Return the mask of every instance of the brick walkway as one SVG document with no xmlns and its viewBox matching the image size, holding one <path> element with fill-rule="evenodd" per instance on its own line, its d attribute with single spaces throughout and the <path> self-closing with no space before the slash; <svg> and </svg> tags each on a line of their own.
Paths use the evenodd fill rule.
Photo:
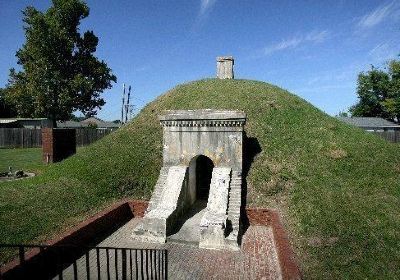
<svg viewBox="0 0 400 280">
<path fill-rule="evenodd" d="M 263 226 L 253 226 L 249 227 L 244 236 L 241 251 L 237 252 L 200 249 L 192 245 L 186 245 L 178 243 L 167 243 L 162 245 L 158 245 L 145 243 L 139 243 L 132 240 L 131 236 L 134 227 L 137 223 L 139 219 L 133 219 L 98 245 L 102 246 L 136 248 L 160 248 L 168 250 L 168 273 L 169 279 L 281 279 L 281 272 L 279 266 L 276 249 L 274 243 L 271 228 Z M 77 268 L 79 279 L 86 279 L 86 263 L 85 256 L 78 260 Z M 107 276 L 105 268 L 106 260 L 105 254 L 100 254 L 100 261 L 102 265 L 101 274 L 105 280 Z M 71 265 L 64 272 L 64 279 L 73 279 L 73 269 Z M 93 249 L 89 254 L 90 264 L 96 264 L 96 253 Z M 90 266 L 90 274 L 92 279 L 97 279 L 97 270 L 96 266 Z M 110 265 L 111 279 L 116 279 L 115 274 L 114 265 Z M 114 257 L 112 253 L 109 262 L 114 264 Z M 120 251 L 117 259 L 121 260 Z M 121 280 L 121 275 L 117 278 Z M 132 275 L 135 276 L 135 270 Z M 130 276 L 128 272 L 128 280 Z"/>
</svg>

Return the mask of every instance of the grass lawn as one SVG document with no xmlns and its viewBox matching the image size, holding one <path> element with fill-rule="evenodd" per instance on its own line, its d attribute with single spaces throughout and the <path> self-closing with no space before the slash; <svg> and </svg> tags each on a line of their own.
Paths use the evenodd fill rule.
<svg viewBox="0 0 400 280">
<path fill-rule="evenodd" d="M 162 158 L 162 130 L 156 117 L 166 109 L 238 109 L 247 112 L 248 121 L 245 127 L 247 136 L 257 140 L 262 151 L 253 158 L 246 180 L 247 184 L 248 205 L 275 208 L 281 213 L 293 247 L 300 263 L 305 279 L 396 279 L 400 274 L 400 146 L 345 124 L 327 115 L 300 98 L 274 86 L 262 82 L 243 80 L 225 80 L 207 79 L 179 86 L 147 105 L 136 118 L 119 130 L 78 151 L 76 155 L 62 162 L 46 167 L 40 176 L 20 181 L 0 183 L 0 243 L 40 242 L 73 225 L 122 197 L 149 199 L 158 176 Z M 3 260 L 9 256 L 1 255 Z"/>
<path fill-rule="evenodd" d="M 26 148 L 6 149 L 0 148 L 0 172 L 8 171 L 9 166 L 11 166 L 13 171 L 20 170 L 36 173 L 40 171 L 45 167 L 42 163 L 42 148 Z"/>
</svg>

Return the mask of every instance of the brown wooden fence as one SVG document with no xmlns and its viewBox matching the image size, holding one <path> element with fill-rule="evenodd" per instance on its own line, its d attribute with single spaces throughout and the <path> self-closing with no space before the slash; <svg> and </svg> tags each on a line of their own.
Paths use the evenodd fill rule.
<svg viewBox="0 0 400 280">
<path fill-rule="evenodd" d="M 17 128 L 0 128 L 0 148 L 29 148 L 42 147 L 42 136 L 41 129 Z M 117 128 L 104 129 L 82 128 L 77 128 L 76 131 L 76 140 L 77 146 L 84 146 L 92 143 L 98 140 L 107 135 Z"/>
</svg>

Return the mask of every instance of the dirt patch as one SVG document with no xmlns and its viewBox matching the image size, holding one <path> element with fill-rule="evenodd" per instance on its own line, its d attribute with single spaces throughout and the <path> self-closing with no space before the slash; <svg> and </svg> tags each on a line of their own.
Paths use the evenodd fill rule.
<svg viewBox="0 0 400 280">
<path fill-rule="evenodd" d="M 311 237 L 310 239 L 309 237 L 307 244 L 312 247 L 325 247 L 334 245 L 338 240 L 338 237 L 328 237 L 324 238 L 320 237 Z"/>
<path fill-rule="evenodd" d="M 333 159 L 341 159 L 347 157 L 347 152 L 344 150 L 340 148 L 334 148 L 336 149 L 332 149 L 328 151 L 328 156 Z"/>
</svg>

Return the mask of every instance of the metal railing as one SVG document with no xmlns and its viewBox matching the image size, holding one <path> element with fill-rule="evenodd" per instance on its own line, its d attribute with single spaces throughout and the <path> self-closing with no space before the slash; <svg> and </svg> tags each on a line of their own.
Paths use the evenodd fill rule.
<svg viewBox="0 0 400 280">
<path fill-rule="evenodd" d="M 168 275 L 168 257 L 167 250 L 163 249 L 139 249 L 125 248 L 103 247 L 62 246 L 38 245 L 0 244 L 0 250 L 18 250 L 18 263 L 12 268 L 7 268 L 7 271 L 2 271 L 2 267 L 0 267 L 0 279 L 118 279 L 167 279 Z M 26 250 L 29 249 L 34 249 L 29 251 L 28 256 Z"/>
</svg>

